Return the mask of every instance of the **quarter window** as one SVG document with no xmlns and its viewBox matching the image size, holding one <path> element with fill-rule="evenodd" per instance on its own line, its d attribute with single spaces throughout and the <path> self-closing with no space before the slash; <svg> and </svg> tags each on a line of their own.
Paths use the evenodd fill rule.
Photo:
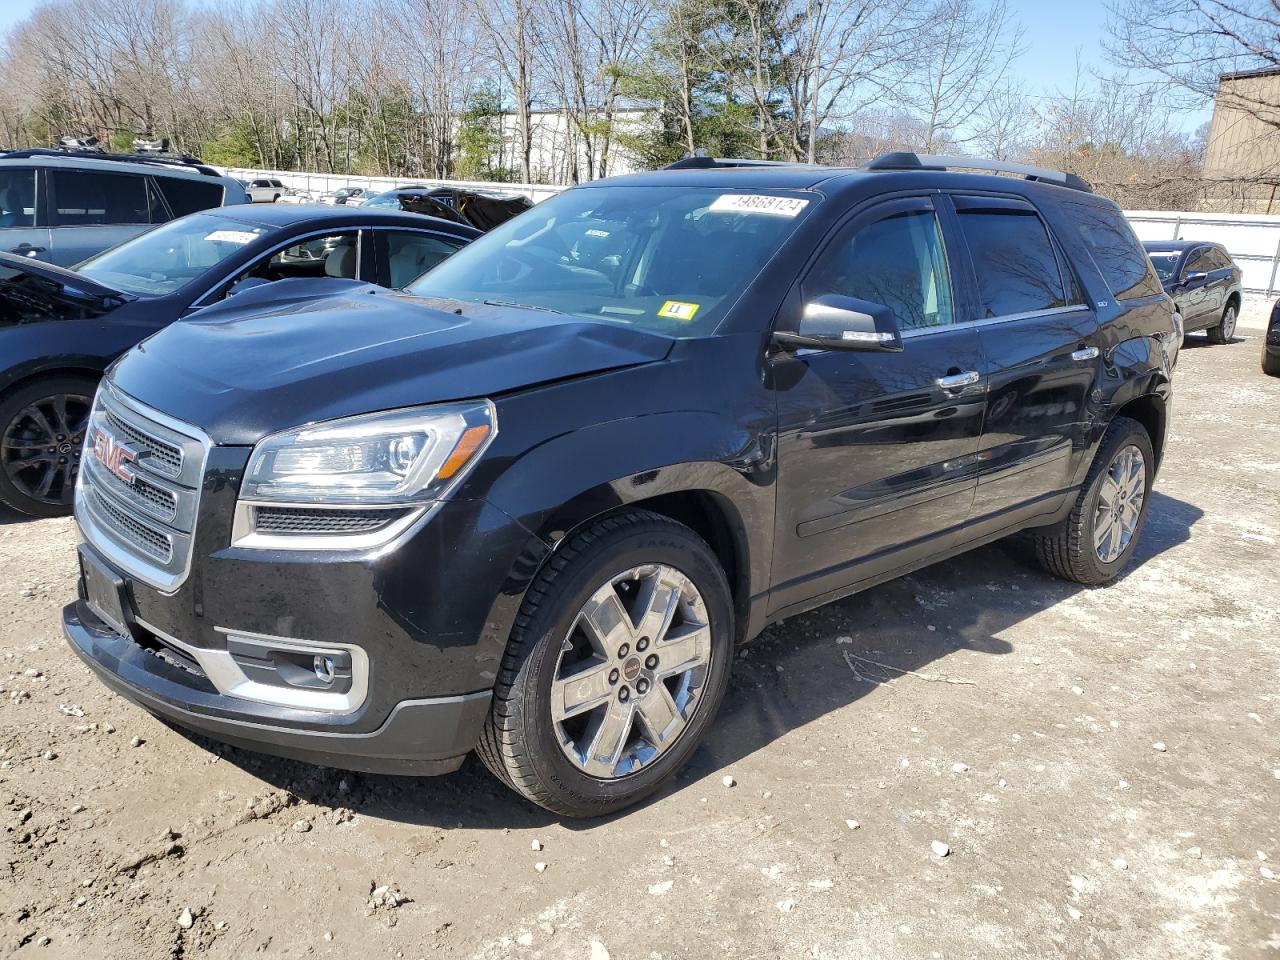
<svg viewBox="0 0 1280 960">
<path fill-rule="evenodd" d="M 135 175 L 56 170 L 50 172 L 55 207 L 53 218 L 53 226 L 75 226 L 121 224 L 149 224 L 151 220 L 150 197 L 145 177 Z"/>
<path fill-rule="evenodd" d="M 35 171 L 30 169 L 0 170 L 0 227 L 33 227 L 35 222 Z"/>
<path fill-rule="evenodd" d="M 220 206 L 223 198 L 223 188 L 221 184 L 212 182 L 208 183 L 179 177 L 158 177 L 156 181 L 175 217 L 179 217 Z"/>
<path fill-rule="evenodd" d="M 1054 247 L 1043 223 L 1035 212 L 1009 209 L 998 210 L 959 210 L 960 223 L 970 252 L 978 289 L 980 319 L 1041 312 L 1069 305 L 1070 301 Z"/>
<path fill-rule="evenodd" d="M 865 300 L 888 307 L 892 312 L 900 329 L 907 330 L 947 326 L 955 321 L 946 254 L 938 221 L 932 211 L 911 211 L 891 216 L 859 228 L 851 237 L 839 240 L 828 250 L 804 284 L 805 299 L 832 294 Z"/>
<path fill-rule="evenodd" d="M 1059 201 L 1060 207 L 1074 222 L 1099 271 L 1117 300 L 1135 299 L 1160 294 L 1164 291 L 1150 261 L 1118 207 L 1108 201 L 1098 198 L 1089 201 L 1073 200 Z"/>
</svg>

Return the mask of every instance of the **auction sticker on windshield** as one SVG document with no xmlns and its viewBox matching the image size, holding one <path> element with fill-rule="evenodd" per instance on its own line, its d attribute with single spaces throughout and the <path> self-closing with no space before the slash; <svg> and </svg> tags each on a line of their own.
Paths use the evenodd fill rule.
<svg viewBox="0 0 1280 960">
<path fill-rule="evenodd" d="M 658 311 L 659 316 L 685 322 L 692 321 L 700 306 L 695 303 L 667 300 Z"/>
<path fill-rule="evenodd" d="M 247 244 L 253 242 L 260 235 L 252 231 L 222 230 L 214 230 L 203 238 L 208 242 L 220 242 L 240 244 Z"/>
<path fill-rule="evenodd" d="M 710 204 L 709 210 L 717 212 L 734 213 L 753 213 L 792 218 L 798 215 L 810 202 L 806 199 L 754 194 L 726 194 L 718 197 Z"/>
</svg>

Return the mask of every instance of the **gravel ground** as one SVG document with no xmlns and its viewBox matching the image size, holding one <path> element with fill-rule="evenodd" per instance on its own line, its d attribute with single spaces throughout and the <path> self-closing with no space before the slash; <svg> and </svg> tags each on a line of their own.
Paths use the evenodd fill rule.
<svg viewBox="0 0 1280 960">
<path fill-rule="evenodd" d="M 0 517 L 0 792 L 5 874 L 0 881 L 0 954 L 56 958 L 276 957 L 815 958 L 1245 958 L 1280 954 L 1280 487 L 1280 381 L 1260 374 L 1256 336 L 1226 347 L 1187 346 L 1178 375 L 1177 415 L 1144 537 L 1130 571 L 1110 589 L 1083 590 L 1038 573 L 1016 545 L 996 545 L 771 628 L 737 660 L 731 694 L 708 742 L 673 788 L 641 808 L 602 822 L 562 823 L 504 791 L 474 761 L 446 779 L 418 780 L 353 775 L 273 760 L 187 738 L 105 691 L 64 647 L 57 612 L 73 593 L 73 523 Z"/>
</svg>

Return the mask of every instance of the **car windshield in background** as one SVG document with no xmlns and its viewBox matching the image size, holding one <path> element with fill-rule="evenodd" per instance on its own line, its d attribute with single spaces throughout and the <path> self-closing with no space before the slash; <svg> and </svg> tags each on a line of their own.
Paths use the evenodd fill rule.
<svg viewBox="0 0 1280 960">
<path fill-rule="evenodd" d="M 268 232 L 268 228 L 213 214 L 200 213 L 177 219 L 108 250 L 78 265 L 76 271 L 107 286 L 143 296 L 160 296 L 173 292 Z"/>
<path fill-rule="evenodd" d="M 1151 251 L 1149 255 L 1157 275 L 1161 281 L 1167 281 L 1172 277 L 1177 266 L 1181 253 L 1177 251 L 1167 252 Z"/>
<path fill-rule="evenodd" d="M 633 326 L 674 336 L 702 336 L 712 331 L 728 309 L 790 235 L 818 198 L 813 195 L 786 191 L 759 193 L 710 188 L 617 186 L 574 189 L 542 203 L 461 250 L 413 284 L 408 292 L 425 297 L 516 305 Z"/>
</svg>

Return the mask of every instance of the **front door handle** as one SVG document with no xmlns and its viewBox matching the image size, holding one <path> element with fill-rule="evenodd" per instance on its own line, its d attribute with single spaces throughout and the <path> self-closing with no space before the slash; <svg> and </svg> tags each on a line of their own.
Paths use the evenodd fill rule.
<svg viewBox="0 0 1280 960">
<path fill-rule="evenodd" d="M 979 383 L 981 379 L 980 373 L 976 371 L 968 371 L 940 377 L 936 379 L 937 385 L 945 390 L 958 390 Z"/>
<path fill-rule="evenodd" d="M 35 246 L 27 243 L 23 243 L 16 247 L 12 248 L 10 252 L 19 255 L 33 256 L 40 253 L 46 252 L 46 248 L 41 246 Z"/>
<path fill-rule="evenodd" d="M 1087 361 L 1095 359 L 1099 356 L 1100 352 L 1099 348 L 1095 346 L 1079 348 L 1071 353 L 1071 359 L 1077 361 Z"/>
</svg>

